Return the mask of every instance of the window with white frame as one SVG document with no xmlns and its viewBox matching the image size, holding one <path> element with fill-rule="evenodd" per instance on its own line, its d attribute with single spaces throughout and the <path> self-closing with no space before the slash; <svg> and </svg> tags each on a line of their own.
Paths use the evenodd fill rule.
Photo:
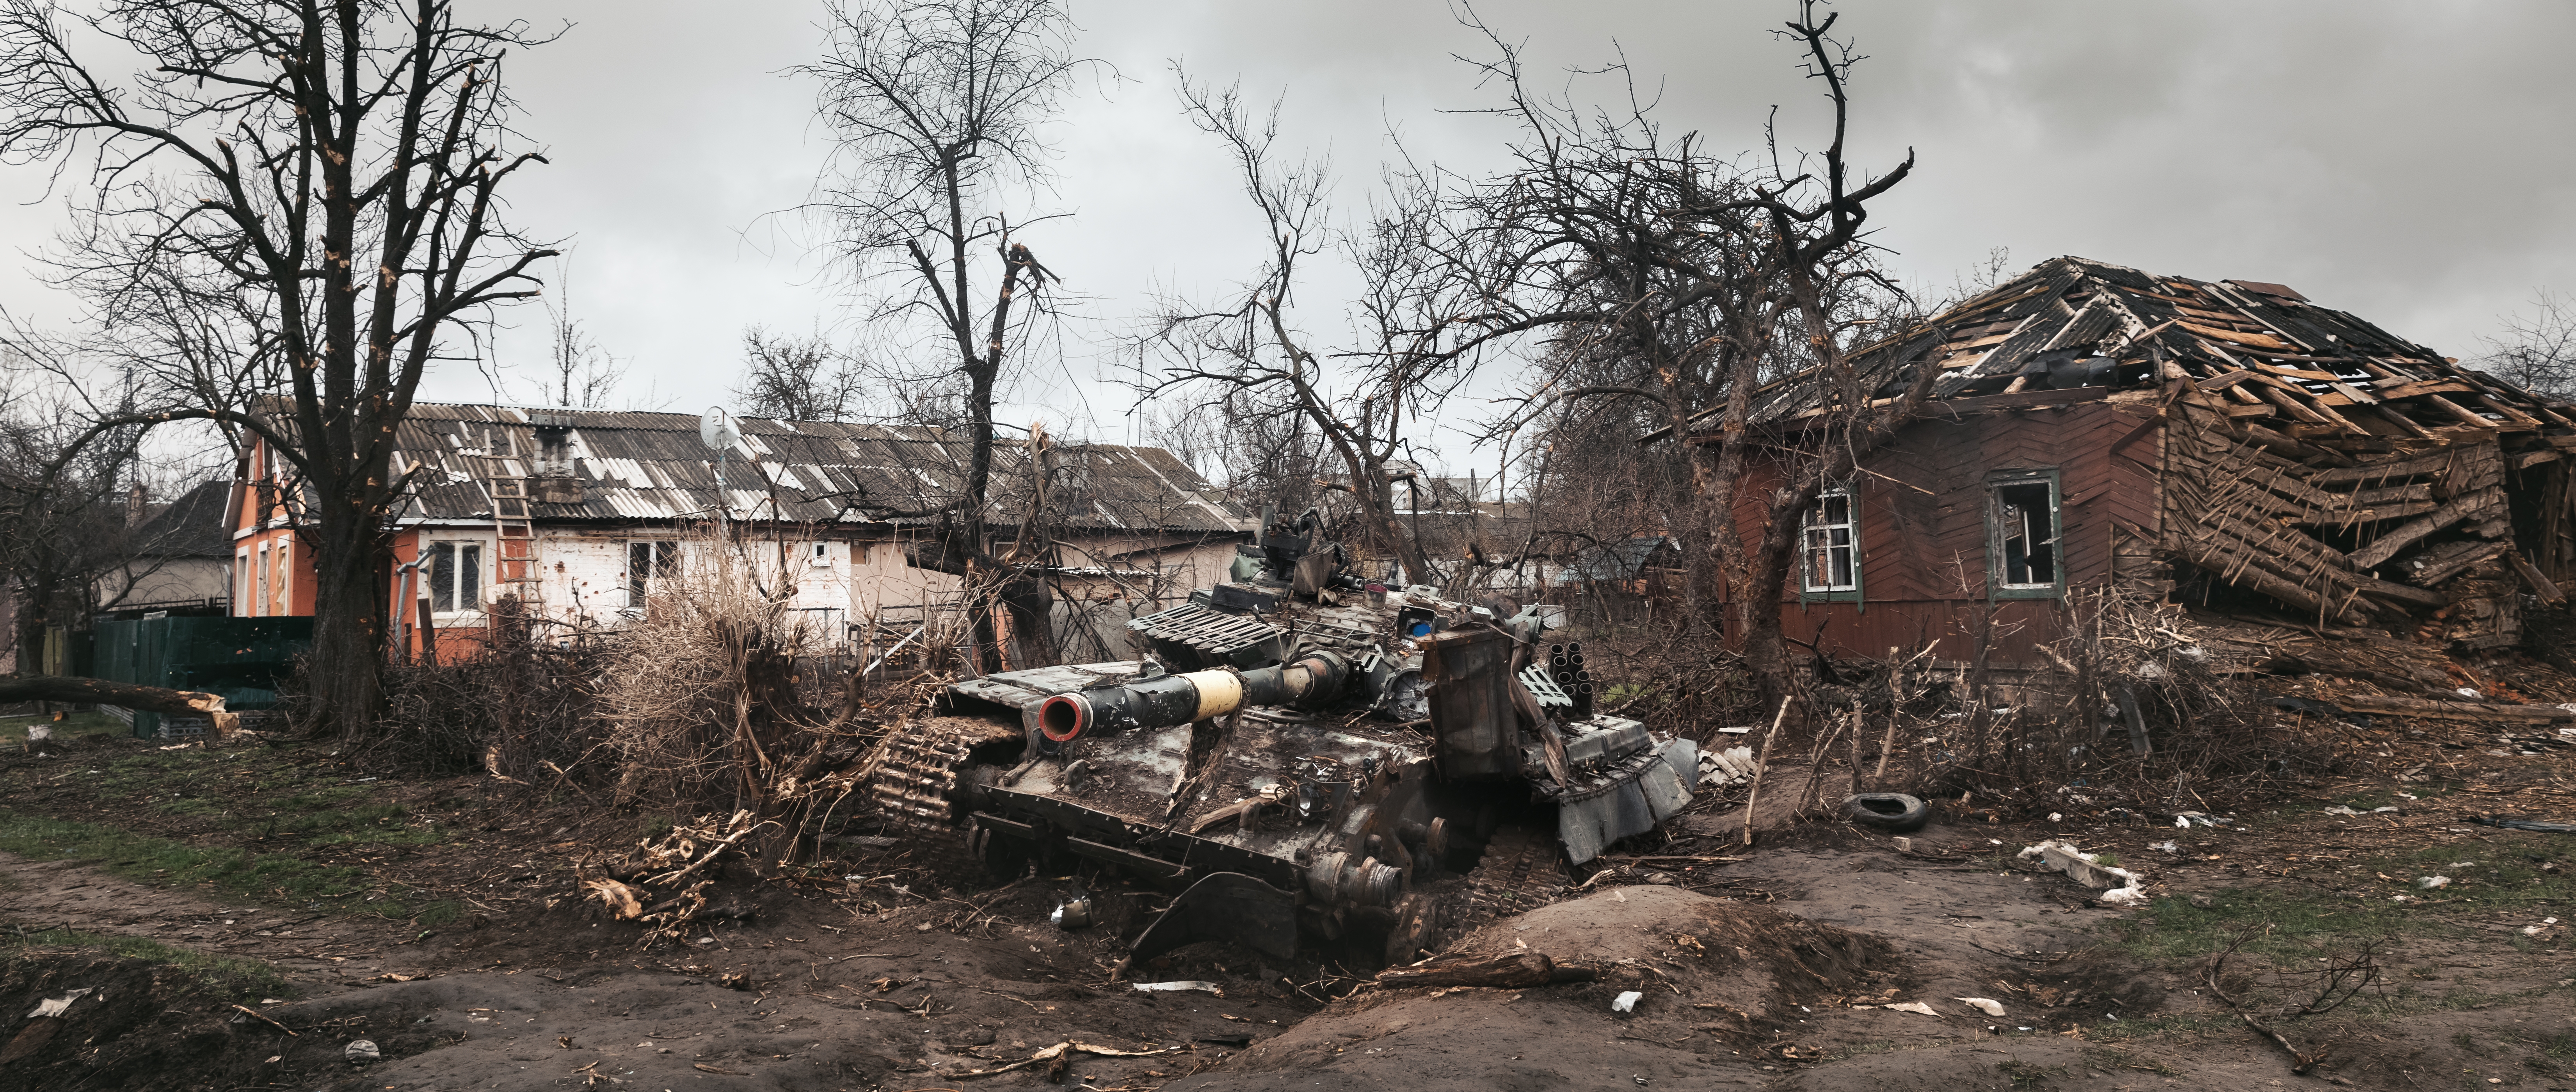
<svg viewBox="0 0 2576 1092">
<path fill-rule="evenodd" d="M 627 588 L 630 608 L 643 608 L 656 581 L 669 577 L 677 569 L 679 553 L 678 543 L 671 541 L 633 541 L 628 543 Z"/>
<path fill-rule="evenodd" d="M 256 575 L 257 593 L 252 614 L 265 616 L 275 612 L 271 593 L 274 570 L 272 551 L 264 544 L 259 548 Z"/>
<path fill-rule="evenodd" d="M 1853 592 L 1859 588 L 1858 534 L 1856 510 L 1851 489 L 1846 485 L 1824 490 L 1807 514 L 1804 526 L 1803 591 L 1810 593 Z"/>
<path fill-rule="evenodd" d="M 441 541 L 430 545 L 429 585 L 432 610 L 438 614 L 480 610 L 481 604 L 484 554 L 483 543 L 474 541 Z"/>
</svg>

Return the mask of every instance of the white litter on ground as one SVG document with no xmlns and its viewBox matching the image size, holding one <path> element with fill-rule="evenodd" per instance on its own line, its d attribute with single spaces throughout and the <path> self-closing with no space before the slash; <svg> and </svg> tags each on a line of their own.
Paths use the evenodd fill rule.
<svg viewBox="0 0 2576 1092">
<path fill-rule="evenodd" d="M 1153 983 L 1136 983 L 1132 985 L 1136 992 L 1176 992 L 1189 991 L 1206 992 L 1222 997 L 1222 989 L 1213 982 L 1197 980 L 1178 980 Z"/>
<path fill-rule="evenodd" d="M 2006 1013 L 2004 1006 L 1999 1002 L 1992 999 L 1960 997 L 1954 999 L 1975 1007 L 1989 1016 L 1999 1018 L 2004 1017 Z"/>
<path fill-rule="evenodd" d="M 1642 992 L 1636 991 L 1627 991 L 1619 994 L 1613 1001 L 1611 1006 L 1614 1012 L 1626 1013 L 1633 1012 L 1635 1004 L 1642 999 Z"/>
<path fill-rule="evenodd" d="M 95 991 L 94 987 L 74 988 L 62 997 L 42 1001 L 29 1015 L 30 1019 L 44 1017 L 59 1017 L 75 1002 Z"/>
<path fill-rule="evenodd" d="M 2023 859 L 2036 859 L 2089 887 L 2110 889 L 2097 896 L 2101 902 L 2113 905 L 2137 905 L 2146 901 L 2143 877 L 2129 870 L 2100 864 L 2095 855 L 2083 853 L 2071 843 L 2061 840 L 2048 840 L 2025 848 L 2017 856 Z"/>
</svg>

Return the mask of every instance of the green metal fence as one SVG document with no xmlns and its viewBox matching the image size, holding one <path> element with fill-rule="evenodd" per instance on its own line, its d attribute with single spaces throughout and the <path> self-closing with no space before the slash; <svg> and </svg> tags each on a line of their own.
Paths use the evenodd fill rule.
<svg viewBox="0 0 2576 1092">
<path fill-rule="evenodd" d="M 276 704 L 279 689 L 311 642 L 313 620 L 309 617 L 169 617 L 127 621 L 97 620 L 93 626 L 90 677 L 175 689 L 212 692 L 224 696 L 230 711 L 269 709 Z M 163 715 L 137 710 L 133 720 L 135 735 L 148 738 L 159 735 Z"/>
</svg>

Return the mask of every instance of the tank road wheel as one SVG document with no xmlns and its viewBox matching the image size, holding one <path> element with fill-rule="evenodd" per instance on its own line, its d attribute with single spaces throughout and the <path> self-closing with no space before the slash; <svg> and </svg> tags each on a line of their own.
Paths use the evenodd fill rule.
<svg viewBox="0 0 2576 1092">
<path fill-rule="evenodd" d="M 1400 966 L 1414 962 L 1433 944 L 1440 920 L 1438 901 L 1424 894 L 1415 893 L 1406 895 L 1395 907 L 1395 923 L 1389 930 L 1384 953 L 1384 965 Z"/>
<path fill-rule="evenodd" d="M 1468 920 L 1460 924 L 1468 928 L 1498 917 L 1519 913 L 1553 902 L 1566 881 L 1562 855 L 1552 831 L 1517 825 L 1498 827 L 1474 869 L 1468 873 Z"/>
</svg>

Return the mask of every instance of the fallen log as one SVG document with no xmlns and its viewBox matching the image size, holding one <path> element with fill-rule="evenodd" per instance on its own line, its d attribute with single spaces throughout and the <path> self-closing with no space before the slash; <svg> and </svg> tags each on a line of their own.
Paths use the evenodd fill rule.
<svg viewBox="0 0 2576 1092">
<path fill-rule="evenodd" d="M 0 675 L 0 703 L 32 701 L 102 704 L 137 710 L 185 716 L 225 713 L 225 698 L 212 693 L 174 690 L 75 676 L 23 675 Z"/>
<path fill-rule="evenodd" d="M 1379 973 L 1376 980 L 1383 985 L 1396 986 L 1525 988 L 1545 985 L 1553 981 L 1555 969 L 1552 960 L 1544 954 L 1533 952 L 1519 952 L 1508 955 L 1414 967 L 1391 968 Z"/>
</svg>

